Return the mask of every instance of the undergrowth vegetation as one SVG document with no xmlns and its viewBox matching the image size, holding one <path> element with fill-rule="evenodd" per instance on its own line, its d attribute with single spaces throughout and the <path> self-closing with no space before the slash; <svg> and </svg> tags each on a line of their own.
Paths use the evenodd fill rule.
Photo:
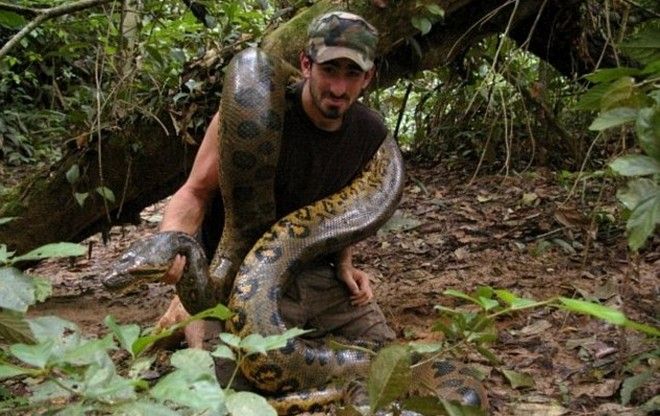
<svg viewBox="0 0 660 416">
<path fill-rule="evenodd" d="M 475 176 L 482 171 L 514 176 L 543 165 L 559 172 L 558 179 L 571 187 L 588 177 L 605 187 L 616 181 L 630 250 L 636 254 L 655 235 L 660 218 L 660 29 L 657 19 L 649 24 L 629 26 L 610 40 L 618 46 L 622 64 L 615 68 L 602 68 L 580 80 L 569 79 L 504 36 L 492 36 L 474 45 L 453 64 L 404 79 L 388 89 L 372 91 L 367 99 L 382 112 L 410 160 L 471 167 Z M 180 79 L 186 65 L 194 59 L 215 60 L 219 51 L 257 43 L 264 31 L 286 17 L 286 7 L 275 8 L 262 1 L 191 2 L 150 0 L 107 2 L 101 7 L 43 22 L 0 60 L 0 157 L 5 167 L 42 165 L 56 160 L 70 147 L 83 146 L 94 134 L 124 127 L 119 124 L 154 118 L 156 109 L 167 108 L 181 117 L 181 129 L 203 130 L 206 117 L 194 113 L 194 98 L 214 85 L 215 79 Z M 108 336 L 88 340 L 74 324 L 55 317 L 26 319 L 26 309 L 49 296 L 49 283 L 23 274 L 16 266 L 19 262 L 82 254 L 80 246 L 54 245 L 17 257 L 0 244 L 0 336 L 5 341 L 0 351 L 0 380 L 20 380 L 23 396 L 0 386 L 1 411 L 9 409 L 28 412 L 47 409 L 64 414 L 111 413 L 134 414 L 201 414 L 266 415 L 275 412 L 263 397 L 219 385 L 213 370 L 213 357 L 237 360 L 283 346 L 286 340 L 303 332 L 295 329 L 276 337 L 253 336 L 242 340 L 228 334 L 220 335 L 220 346 L 214 351 L 181 350 L 171 357 L 172 373 L 152 383 L 144 376 L 156 360 L 147 347 L 186 323 L 156 335 L 132 325 L 118 325 L 110 316 L 106 320 Z M 447 339 L 444 343 L 395 346 L 377 353 L 368 383 L 372 406 L 366 413 L 385 408 L 402 398 L 411 377 L 398 369 L 409 365 L 413 353 L 441 356 L 471 348 L 496 365 L 498 359 L 487 347 L 498 338 L 494 324 L 499 316 L 549 307 L 584 314 L 658 338 L 658 328 L 632 321 L 618 310 L 587 301 L 559 297 L 545 300 L 523 299 L 508 291 L 484 287 L 471 294 L 450 290 L 445 295 L 462 299 L 474 307 L 468 310 L 437 307 L 443 316 L 434 327 Z M 451 403 L 428 397 L 399 402 L 398 406 L 432 414 L 473 414 Z M 0 8 L 0 44 L 6 44 L 29 20 L 29 16 Z M 631 392 L 650 376 L 626 379 L 621 401 L 628 404 Z M 414 23 L 421 30 L 440 19 L 442 13 L 431 9 Z M 191 318 L 227 319 L 230 314 L 222 305 Z M 66 1 L 21 0 L 25 8 L 56 7 Z M 522 375 L 510 370 L 504 375 L 514 385 L 527 382 Z M 357 409 L 343 409 L 345 415 L 359 414 Z M 117 356 L 129 364 L 118 368 Z M 651 2 L 638 2 L 652 9 Z"/>
</svg>

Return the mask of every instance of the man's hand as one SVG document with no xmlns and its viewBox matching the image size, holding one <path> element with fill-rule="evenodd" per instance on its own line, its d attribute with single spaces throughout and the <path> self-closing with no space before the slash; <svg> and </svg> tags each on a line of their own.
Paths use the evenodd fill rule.
<svg viewBox="0 0 660 416">
<path fill-rule="evenodd" d="M 342 263 L 338 265 L 337 270 L 338 276 L 347 286 L 351 294 L 351 304 L 355 306 L 365 306 L 373 297 L 373 292 L 370 285 L 370 278 L 369 274 L 352 266 L 354 265 Z"/>
<path fill-rule="evenodd" d="M 170 284 L 176 284 L 180 279 L 182 275 L 185 268 L 186 262 L 186 257 L 177 253 L 170 267 L 165 273 L 161 279 L 163 283 Z"/>
</svg>

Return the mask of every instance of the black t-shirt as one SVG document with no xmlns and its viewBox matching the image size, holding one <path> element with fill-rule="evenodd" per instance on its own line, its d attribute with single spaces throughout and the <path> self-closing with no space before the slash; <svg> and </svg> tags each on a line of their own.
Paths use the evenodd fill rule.
<svg viewBox="0 0 660 416">
<path fill-rule="evenodd" d="M 362 169 L 372 157 L 386 136 L 387 130 L 379 114 L 360 103 L 355 103 L 345 114 L 341 129 L 334 132 L 327 132 L 316 127 L 304 111 L 302 104 L 302 83 L 292 86 L 287 93 L 287 103 L 279 161 L 275 181 L 276 215 L 280 218 L 293 211 L 338 191 L 349 183 Z M 202 228 L 202 239 L 210 260 L 222 234 L 223 212 L 221 200 L 218 194 L 207 211 Z"/>
</svg>

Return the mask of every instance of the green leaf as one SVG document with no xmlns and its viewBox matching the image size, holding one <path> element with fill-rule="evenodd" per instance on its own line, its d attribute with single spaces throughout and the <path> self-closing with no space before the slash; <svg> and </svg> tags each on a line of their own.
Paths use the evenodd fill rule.
<svg viewBox="0 0 660 416">
<path fill-rule="evenodd" d="M 587 92 L 582 95 L 575 106 L 575 110 L 586 111 L 595 111 L 601 109 L 601 102 L 610 85 L 605 83 L 596 85 L 588 90 Z"/>
<path fill-rule="evenodd" d="M 5 380 L 3 379 L 11 378 L 16 376 L 30 374 L 34 374 L 34 370 L 17 366 L 8 363 L 0 362 L 0 380 Z"/>
<path fill-rule="evenodd" d="M 34 284 L 35 292 L 35 298 L 37 302 L 42 302 L 46 300 L 52 293 L 52 285 L 51 281 L 45 278 L 37 277 L 32 275 L 32 283 Z"/>
<path fill-rule="evenodd" d="M 421 414 L 425 416 L 431 416 L 444 415 L 446 414 L 444 406 L 436 396 L 414 396 L 405 399 L 403 402 L 403 409 Z"/>
<path fill-rule="evenodd" d="M 444 17 L 445 15 L 445 11 L 439 5 L 435 4 L 428 4 L 427 3 L 426 8 L 430 13 L 439 17 Z"/>
<path fill-rule="evenodd" d="M 190 321 L 193 320 L 205 319 L 212 318 L 220 320 L 225 320 L 230 318 L 233 314 L 230 309 L 225 306 L 221 304 L 219 304 L 214 307 L 203 311 L 194 315 L 190 319 Z"/>
<path fill-rule="evenodd" d="M 177 370 L 161 379 L 149 392 L 152 397 L 162 402 L 173 402 L 200 412 L 208 411 L 212 414 L 223 414 L 220 409 L 223 409 L 224 397 L 223 391 L 215 379 L 211 379 L 207 377 L 201 379 L 188 372 Z"/>
<path fill-rule="evenodd" d="M 219 345 L 211 354 L 212 356 L 217 358 L 228 359 L 234 361 L 236 360 L 236 357 L 233 351 L 226 345 Z"/>
<path fill-rule="evenodd" d="M 502 372 L 505 376 L 513 388 L 516 389 L 520 387 L 534 387 L 535 383 L 531 375 L 506 369 L 502 369 Z"/>
<path fill-rule="evenodd" d="M 33 305 L 36 301 L 35 296 L 35 286 L 31 278 L 15 268 L 11 267 L 0 267 L 0 308 L 4 308 L 10 310 L 20 312 L 26 312 L 29 306 Z"/>
<path fill-rule="evenodd" d="M 496 296 L 509 305 L 514 310 L 522 309 L 535 306 L 540 303 L 532 299 L 521 298 L 511 292 L 506 290 L 500 289 L 499 290 L 495 290 Z"/>
<path fill-rule="evenodd" d="M 625 76 L 635 76 L 639 74 L 640 70 L 636 68 L 622 67 L 612 68 L 598 69 L 593 73 L 586 76 L 585 78 L 592 82 L 597 83 L 611 82 Z"/>
<path fill-rule="evenodd" d="M 640 110 L 635 125 L 636 133 L 642 149 L 648 156 L 653 158 L 657 161 L 660 160 L 660 106 L 657 105 L 652 108 L 644 108 Z"/>
<path fill-rule="evenodd" d="M 408 388 L 412 381 L 412 372 L 410 366 L 410 356 L 406 347 L 402 345 L 392 345 L 381 350 L 373 361 L 370 368 L 367 387 L 370 405 L 372 411 L 378 410 L 383 408 L 401 396 Z"/>
<path fill-rule="evenodd" d="M 600 131 L 634 121 L 636 120 L 638 112 L 636 109 L 624 107 L 618 107 L 599 114 L 589 127 L 590 130 L 596 131 Z"/>
<path fill-rule="evenodd" d="M 215 380 L 215 371 L 214 362 L 209 352 L 204 350 L 189 348 L 188 349 L 180 350 L 174 353 L 171 358 L 171 364 L 176 368 L 194 376 L 194 378 L 201 378 L 205 375 Z"/>
<path fill-rule="evenodd" d="M 9 11 L 0 10 L 0 26 L 2 26 L 13 30 L 18 29 L 26 25 L 25 19 L 20 15 L 16 13 Z"/>
<path fill-rule="evenodd" d="M 82 193 L 74 192 L 74 197 L 76 201 L 80 207 L 84 206 L 84 203 L 87 198 L 88 198 L 89 194 L 90 193 Z"/>
<path fill-rule="evenodd" d="M 415 16 L 411 18 L 411 24 L 418 30 L 419 30 L 422 35 L 425 35 L 431 31 L 432 25 L 431 21 L 427 18 L 422 16 Z"/>
<path fill-rule="evenodd" d="M 660 188 L 653 180 L 646 178 L 638 178 L 628 181 L 625 187 L 622 188 L 617 191 L 617 197 L 622 204 L 630 211 L 634 210 L 640 203 L 650 196 L 660 192 Z"/>
<path fill-rule="evenodd" d="M 631 377 L 626 378 L 622 384 L 621 391 L 621 404 L 625 406 L 629 404 L 633 391 L 642 386 L 651 379 L 653 375 L 651 371 L 646 371 Z"/>
<path fill-rule="evenodd" d="M 240 348 L 241 338 L 236 335 L 229 333 L 224 332 L 219 334 L 219 336 L 220 340 L 224 342 L 226 344 L 237 349 Z"/>
<path fill-rule="evenodd" d="M 40 260 L 46 258 L 68 257 L 79 256 L 83 255 L 87 253 L 87 248 L 79 244 L 64 242 L 55 243 L 44 245 L 25 254 L 14 258 L 14 262 Z"/>
<path fill-rule="evenodd" d="M 23 362 L 34 367 L 43 369 L 49 361 L 53 354 L 54 348 L 54 340 L 49 340 L 45 342 L 33 345 L 21 344 L 12 344 L 9 349 L 12 355 Z"/>
<path fill-rule="evenodd" d="M 76 183 L 79 179 L 80 175 L 80 172 L 78 164 L 73 164 L 67 171 L 65 175 L 68 182 L 72 185 Z"/>
<path fill-rule="evenodd" d="M 266 399 L 254 393 L 245 391 L 242 391 L 231 394 L 226 397 L 226 406 L 231 416 L 277 416 L 277 413 L 273 407 L 266 401 Z"/>
<path fill-rule="evenodd" d="M 463 292 L 452 289 L 448 289 L 443 292 L 444 295 L 449 296 L 460 298 L 468 301 L 477 305 L 481 306 L 481 302 L 478 300 L 468 295 Z"/>
<path fill-rule="evenodd" d="M 108 335 L 102 338 L 90 340 L 86 339 L 81 340 L 77 345 L 70 346 L 61 356 L 57 357 L 58 363 L 63 363 L 78 366 L 103 363 L 107 356 L 106 350 L 113 348 L 114 346 L 113 340 L 111 335 Z"/>
<path fill-rule="evenodd" d="M 433 343 L 413 342 L 409 342 L 408 345 L 410 347 L 411 351 L 416 353 L 423 354 L 430 354 L 439 352 L 443 349 L 443 345 L 440 343 Z"/>
<path fill-rule="evenodd" d="M 24 313 L 7 310 L 0 310 L 0 339 L 2 339 L 9 343 L 14 343 L 18 342 L 27 343 L 34 343 L 35 338 L 25 317 Z"/>
<path fill-rule="evenodd" d="M 112 203 L 116 202 L 115 201 L 115 196 L 112 190 L 106 187 L 102 186 L 103 187 L 98 187 L 94 190 L 106 200 Z"/>
<path fill-rule="evenodd" d="M 19 217 L 4 217 L 0 218 L 0 225 L 2 225 L 10 222 Z M 4 260 L 0 259 L 0 262 L 4 262 Z"/>
<path fill-rule="evenodd" d="M 622 43 L 620 46 L 624 53 L 630 56 L 634 59 L 644 64 L 647 64 L 654 61 L 660 60 L 660 28 L 651 21 L 648 25 L 643 27 L 639 32 L 634 35 L 633 39 Z"/>
<path fill-rule="evenodd" d="M 660 174 L 660 162 L 657 160 L 651 157 L 643 155 L 634 155 L 625 155 L 618 158 L 609 164 L 610 168 L 620 175 L 625 176 L 642 176 L 656 174 Z"/>
<path fill-rule="evenodd" d="M 66 333 L 75 334 L 79 334 L 80 330 L 75 323 L 65 320 L 55 316 L 44 316 L 42 317 L 33 318 L 28 321 L 30 329 L 37 341 L 42 342 L 49 340 L 58 340 L 59 344 L 64 345 L 68 345 L 72 343 L 71 336 L 65 336 Z"/>
<path fill-rule="evenodd" d="M 601 100 L 601 111 L 605 111 L 620 107 L 639 108 L 645 106 L 647 101 L 647 98 L 635 84 L 634 78 L 629 77 L 623 77 L 609 85 L 607 89 L 604 93 Z"/>
<path fill-rule="evenodd" d="M 296 328 L 291 328 L 281 334 L 264 337 L 259 334 L 251 334 L 246 337 L 239 343 L 239 347 L 245 351 L 247 355 L 258 353 L 264 354 L 268 351 L 283 348 L 287 345 L 288 340 L 300 335 L 310 332 L 312 330 L 304 330 Z"/>
<path fill-rule="evenodd" d="M 628 241 L 630 249 L 636 252 L 640 248 L 644 245 L 648 237 L 654 233 L 656 225 L 660 223 L 660 191 L 656 191 L 655 194 L 647 195 L 633 210 L 630 217 L 627 222 L 626 227 L 628 231 Z"/>
<path fill-rule="evenodd" d="M 485 311 L 487 311 L 499 306 L 499 302 L 495 300 L 483 297 L 479 297 L 480 304 Z"/>
<path fill-rule="evenodd" d="M 153 416 L 180 416 L 181 414 L 165 406 L 148 400 L 142 399 L 143 400 L 132 401 L 115 408 L 114 414 L 125 416 L 142 416 L 146 415 Z"/>
<path fill-rule="evenodd" d="M 578 313 L 590 315 L 605 321 L 619 326 L 624 325 L 627 319 L 621 311 L 595 303 L 577 299 L 571 299 L 560 296 L 559 300 L 563 305 L 562 309 Z"/>
<path fill-rule="evenodd" d="M 136 358 L 132 349 L 133 344 L 138 338 L 140 334 L 140 328 L 137 324 L 123 325 L 118 325 L 112 316 L 108 315 L 104 320 L 104 322 L 109 329 L 111 329 L 115 337 L 122 348 L 130 352 L 133 358 Z"/>
</svg>

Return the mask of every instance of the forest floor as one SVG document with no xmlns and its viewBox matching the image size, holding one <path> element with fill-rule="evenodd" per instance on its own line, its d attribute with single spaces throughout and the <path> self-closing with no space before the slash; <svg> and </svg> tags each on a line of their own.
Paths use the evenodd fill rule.
<svg viewBox="0 0 660 416">
<path fill-rule="evenodd" d="M 376 298 L 400 340 L 438 340 L 442 335 L 432 328 L 440 318 L 435 306 L 464 307 L 465 301 L 442 294 L 448 289 L 470 292 L 481 286 L 504 289 L 522 297 L 544 300 L 559 296 L 587 298 L 622 310 L 632 319 L 657 326 L 660 315 L 660 239 L 657 235 L 635 260 L 628 255 L 622 223 L 614 220 L 619 210 L 612 185 L 604 189 L 595 182 L 580 182 L 571 193 L 572 180 L 543 169 L 519 175 L 481 175 L 469 184 L 472 171 L 457 169 L 451 170 L 444 166 L 409 167 L 404 199 L 393 220 L 376 235 L 359 244 L 355 262 L 372 274 Z M 483 371 L 493 415 L 645 415 L 641 405 L 660 394 L 658 343 L 634 331 L 620 329 L 602 321 L 548 307 L 499 316 L 495 322 L 497 338 L 489 347 L 500 361 L 496 365 L 468 348 L 460 357 Z M 104 317 L 111 314 L 120 322 L 151 326 L 165 309 L 173 289 L 153 283 L 120 298 L 107 293 L 99 280 L 113 260 L 135 239 L 158 228 L 163 202 L 144 210 L 142 225 L 112 228 L 109 242 L 102 244 L 100 234 L 87 239 L 90 256 L 74 262 L 50 260 L 41 264 L 32 272 L 50 278 L 54 286 L 54 296 L 32 310 L 32 315 L 55 315 L 78 323 L 86 335 L 105 334 Z M 634 390 L 627 407 L 620 404 L 625 379 L 648 371 L 652 375 Z M 506 376 L 507 369 L 530 376 L 523 385 L 514 387 Z"/>
</svg>

